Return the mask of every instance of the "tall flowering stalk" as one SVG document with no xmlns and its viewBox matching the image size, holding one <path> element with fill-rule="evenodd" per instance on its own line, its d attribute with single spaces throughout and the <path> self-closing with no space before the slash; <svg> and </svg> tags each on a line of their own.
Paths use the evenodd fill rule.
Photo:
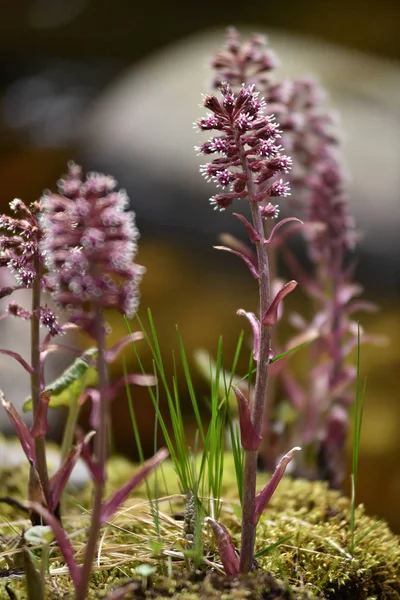
<svg viewBox="0 0 400 600">
<path fill-rule="evenodd" d="M 97 367 L 99 379 L 98 418 L 98 428 L 95 440 L 94 499 L 91 522 L 83 567 L 76 596 L 77 600 L 85 598 L 99 531 L 101 524 L 101 514 L 105 480 L 105 468 L 108 451 L 108 432 L 110 416 L 109 403 L 109 385 L 106 359 L 104 309 L 117 308 L 129 317 L 133 316 L 138 305 L 139 291 L 138 284 L 145 269 L 135 263 L 138 233 L 133 212 L 125 212 L 128 200 L 125 191 L 115 191 L 116 181 L 110 176 L 91 172 L 83 179 L 81 167 L 71 163 L 66 177 L 58 181 L 58 194 L 44 194 L 41 200 L 43 212 L 41 222 L 44 233 L 42 247 L 48 272 L 48 280 L 57 303 L 69 312 L 71 321 L 77 324 L 95 339 L 97 348 Z"/>
<path fill-rule="evenodd" d="M 291 346 L 295 340 L 317 337 L 311 348 L 311 367 L 307 382 L 297 381 L 288 364 L 283 362 L 277 368 L 285 392 L 297 414 L 296 422 L 286 434 L 291 438 L 287 444 L 300 443 L 309 450 L 301 454 L 308 464 L 298 461 L 298 474 L 327 479 L 332 487 L 340 487 L 344 477 L 344 452 L 351 400 L 350 386 L 355 377 L 355 370 L 346 364 L 346 357 L 357 342 L 357 327 L 350 317 L 355 310 L 374 310 L 373 305 L 354 299 L 363 289 L 352 281 L 353 270 L 348 266 L 348 256 L 355 244 L 354 224 L 350 214 L 346 189 L 347 178 L 339 156 L 340 142 L 335 117 L 323 105 L 325 94 L 314 80 L 308 77 L 280 81 L 273 78 L 278 61 L 263 36 L 256 35 L 242 42 L 235 28 L 229 28 L 225 48 L 217 52 L 211 63 L 215 71 L 214 83 L 217 87 L 223 81 L 228 81 L 235 90 L 243 84 L 255 84 L 267 101 L 267 114 L 273 113 L 280 122 L 283 142 L 295 159 L 294 167 L 290 174 L 290 180 L 299 214 L 306 224 L 299 229 L 305 238 L 307 251 L 313 266 L 312 274 L 306 274 L 284 241 L 300 228 L 294 224 L 281 235 L 274 238 L 270 257 L 275 266 L 274 254 L 280 249 L 288 266 L 314 304 L 315 316 L 309 323 L 295 314 L 290 320 L 301 332 L 284 349 Z M 263 462 L 269 465 L 274 458 L 263 453 Z M 270 428 L 270 414 L 265 413 L 266 427 Z M 266 452 L 271 452 L 271 447 L 266 446 Z"/>
<path fill-rule="evenodd" d="M 201 171 L 207 180 L 213 181 L 224 190 L 210 199 L 213 208 L 223 210 L 231 205 L 235 199 L 248 200 L 251 213 L 251 224 L 243 214 L 234 213 L 244 225 L 251 241 L 256 246 L 256 258 L 252 258 L 233 248 L 218 247 L 238 255 L 244 260 L 259 286 L 259 315 L 241 310 L 237 312 L 246 316 L 253 330 L 253 352 L 257 365 L 255 388 L 251 410 L 240 390 L 236 389 L 240 418 L 241 442 L 245 452 L 242 501 L 242 531 L 240 565 L 236 565 L 231 551 L 225 567 L 228 573 L 232 575 L 236 571 L 246 573 L 251 569 L 254 555 L 255 529 L 260 515 L 282 476 L 287 463 L 291 460 L 294 450 L 285 457 L 286 462 L 282 463 L 270 482 L 267 492 L 263 492 L 257 497 L 255 493 L 258 449 L 261 442 L 261 430 L 267 395 L 268 365 L 271 355 L 271 329 L 277 319 L 278 306 L 285 296 L 297 286 L 295 281 L 289 282 L 272 297 L 268 254 L 267 250 L 276 232 L 287 219 L 277 223 L 267 239 L 264 229 L 264 220 L 276 218 L 279 211 L 278 206 L 271 203 L 272 198 L 289 196 L 289 186 L 278 176 L 289 171 L 291 167 L 291 159 L 282 153 L 282 148 L 277 142 L 281 134 L 279 127 L 272 116 L 265 116 L 265 102 L 260 98 L 253 85 L 243 86 L 236 95 L 227 83 L 220 87 L 221 100 L 214 95 L 205 96 L 204 107 L 211 111 L 211 115 L 201 118 L 196 124 L 201 131 L 215 131 L 219 134 L 197 148 L 200 153 L 206 155 L 218 155 L 202 167 Z M 227 540 L 222 526 L 214 523 L 216 535 L 220 540 L 220 553 Z"/>
<path fill-rule="evenodd" d="M 34 420 L 36 425 L 33 429 L 34 435 L 32 443 L 32 462 L 37 471 L 41 489 L 47 505 L 51 506 L 49 479 L 47 467 L 44 435 L 48 424 L 41 422 L 43 414 L 41 367 L 40 326 L 45 325 L 49 330 L 51 336 L 57 335 L 61 329 L 53 312 L 50 308 L 41 306 L 41 291 L 47 287 L 42 268 L 43 256 L 40 247 L 43 233 L 38 220 L 38 213 L 41 205 L 36 202 L 27 207 L 20 199 L 15 199 L 10 203 L 10 207 L 15 216 L 0 215 L 0 228 L 8 234 L 0 236 L 0 267 L 8 267 L 16 278 L 17 285 L 4 288 L 0 291 L 0 296 L 5 297 L 10 295 L 18 289 L 32 289 L 31 310 L 27 310 L 15 302 L 11 302 L 7 308 L 7 314 L 30 321 L 31 342 L 30 364 L 25 363 L 19 355 L 11 351 L 3 349 L 2 353 L 7 354 L 18 360 L 29 374 L 30 378 Z"/>
</svg>

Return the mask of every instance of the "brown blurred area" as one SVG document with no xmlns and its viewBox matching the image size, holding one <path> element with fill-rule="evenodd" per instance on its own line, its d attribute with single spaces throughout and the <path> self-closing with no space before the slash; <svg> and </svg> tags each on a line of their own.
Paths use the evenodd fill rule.
<svg viewBox="0 0 400 600">
<path fill-rule="evenodd" d="M 107 1 L 95 0 L 20 0 L 2 5 L 0 28 L 0 209 L 5 212 L 11 198 L 20 197 L 27 201 L 35 200 L 45 188 L 53 187 L 70 159 L 83 162 L 86 168 L 112 170 L 113 157 L 99 159 L 82 137 L 86 120 L 91 118 L 96 102 L 126 72 L 157 51 L 162 53 L 164 47 L 207 28 L 211 31 L 231 24 L 250 27 L 253 31 L 279 28 L 290 33 L 305 34 L 347 49 L 368 52 L 383 59 L 400 60 L 400 39 L 398 33 L 398 2 L 386 0 L 345 0 L 310 2 L 286 0 L 285 4 L 255 0 L 249 5 L 235 0 L 228 4 L 212 2 L 137 3 L 130 0 Z M 218 224 L 205 229 L 190 209 L 190 189 L 178 200 L 188 208 L 177 225 L 176 208 L 169 210 L 161 187 L 157 188 L 157 203 L 151 208 L 155 193 L 150 181 L 132 193 L 128 171 L 135 168 L 128 157 L 116 174 L 131 196 L 142 193 L 143 212 L 134 205 L 142 235 L 138 261 L 148 268 L 142 287 L 142 313 L 149 305 L 153 312 L 167 369 L 172 373 L 172 349 L 177 350 L 175 323 L 179 326 L 189 356 L 200 346 L 216 352 L 219 336 L 223 335 L 226 363 L 230 364 L 238 335 L 244 323 L 234 314 L 239 306 L 253 311 L 256 304 L 256 291 L 244 268 L 234 262 L 234 258 L 213 252 Z M 399 316 L 400 284 L 398 248 L 388 248 L 387 255 L 378 259 L 367 242 L 360 257 L 359 274 L 369 299 L 376 300 L 382 307 L 380 314 L 361 318 L 363 326 L 374 333 L 387 335 L 392 343 L 387 349 L 368 347 L 362 352 L 363 372 L 368 375 L 368 389 L 361 449 L 358 499 L 366 504 L 369 511 L 388 519 L 395 531 L 400 531 L 400 435 L 400 386 L 398 380 L 400 361 L 400 323 Z M 115 449 L 133 457 L 137 456 L 126 400 L 122 397 L 112 405 Z M 132 393 L 146 453 L 152 453 L 154 413 L 147 391 L 135 388 Z M 124 332 L 122 319 L 112 319 L 113 341 Z M 193 372 L 199 399 L 207 394 L 206 384 Z M 143 342 L 143 358 L 151 369 L 149 352 Z M 194 428 L 187 403 L 188 432 Z M 165 189 L 165 197 L 174 197 L 176 188 Z M 181 373 L 182 399 L 188 398 Z M 119 364 L 111 375 L 115 377 L 122 371 Z M 379 173 L 366 173 L 366 177 L 379 177 Z M 133 370 L 137 367 L 132 359 L 128 368 Z M 193 105 L 193 121 L 199 108 Z M 216 218 L 210 209 L 209 221 Z M 240 365 L 245 370 L 248 357 Z M 388 227 L 393 214 L 387 214 Z M 399 108 L 399 96 L 393 107 Z"/>
</svg>

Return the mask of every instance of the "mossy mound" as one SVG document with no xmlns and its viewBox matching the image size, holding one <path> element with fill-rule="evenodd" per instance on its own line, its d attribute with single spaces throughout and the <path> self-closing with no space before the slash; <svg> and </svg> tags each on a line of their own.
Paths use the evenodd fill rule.
<svg viewBox="0 0 400 600">
<path fill-rule="evenodd" d="M 324 483 L 284 478 L 257 528 L 256 552 L 269 548 L 258 560 L 258 570 L 246 577 L 230 580 L 218 572 L 219 559 L 210 532 L 204 529 L 203 537 L 205 562 L 199 564 L 197 570 L 181 554 L 185 546 L 182 521 L 178 519 L 184 508 L 184 497 L 180 492 L 172 465 L 165 462 L 157 477 L 159 514 L 156 519 L 144 485 L 103 531 L 100 542 L 97 567 L 93 575 L 88 598 L 106 598 L 112 590 L 131 582 L 125 598 L 171 598 L 177 600 L 220 599 L 323 599 L 338 600 L 354 599 L 373 600 L 400 599 L 400 540 L 392 534 L 385 523 L 367 516 L 362 506 L 357 507 L 353 543 L 350 530 L 350 503 L 347 498 L 327 489 Z M 89 486 L 66 496 L 63 522 L 75 546 L 78 562 L 83 558 L 88 520 L 86 512 L 90 505 L 91 491 Z M 228 528 L 237 547 L 240 536 L 239 506 L 232 459 L 227 455 L 224 469 L 225 477 L 221 494 L 224 499 L 220 519 Z M 73 598 L 70 579 L 55 547 L 50 554 L 50 574 L 48 581 L 48 598 Z M 28 471 L 22 467 L 0 474 L 0 495 L 17 495 L 22 500 Z M 135 467 L 124 459 L 116 458 L 109 462 L 109 491 L 115 489 L 129 478 Z M 14 508 L 0 508 L 3 516 L 2 534 L 9 536 L 29 525 L 23 520 L 8 526 L 7 521 L 19 518 Z M 0 583 L 0 598 L 10 598 L 5 588 L 7 581 L 18 600 L 26 600 L 24 579 L 3 578 Z M 12 568 L 12 551 L 6 547 L 0 554 L 0 569 Z M 135 569 L 143 563 L 154 567 L 154 573 L 146 582 Z M 258 486 L 262 486 L 269 476 L 260 474 Z M 154 474 L 149 480 L 150 489 L 154 492 L 155 480 Z M 285 540 L 277 546 L 273 547 L 278 540 Z"/>
</svg>

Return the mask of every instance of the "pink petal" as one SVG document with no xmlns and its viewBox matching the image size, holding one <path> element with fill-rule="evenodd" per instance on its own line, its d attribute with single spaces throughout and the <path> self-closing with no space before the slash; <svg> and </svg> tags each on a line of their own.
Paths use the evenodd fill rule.
<svg viewBox="0 0 400 600">
<path fill-rule="evenodd" d="M 297 284 L 296 280 L 292 280 L 285 285 L 275 296 L 270 305 L 267 309 L 262 319 L 262 323 L 265 325 L 271 326 L 275 324 L 278 318 L 278 310 L 280 302 L 290 293 L 296 288 Z"/>
<path fill-rule="evenodd" d="M 241 316 L 245 316 L 248 320 L 252 328 L 253 332 L 253 356 L 255 361 L 259 361 L 260 341 L 260 324 L 258 319 L 253 312 L 247 312 L 242 309 L 237 310 L 237 314 Z"/>
<path fill-rule="evenodd" d="M 238 556 L 237 554 L 231 537 L 225 526 L 211 518 L 207 517 L 204 521 L 209 523 L 213 531 L 219 552 L 220 558 L 224 568 L 225 572 L 228 577 L 236 577 L 239 573 L 240 569 Z"/>
<path fill-rule="evenodd" d="M 284 456 L 282 458 L 276 468 L 270 480 L 260 493 L 256 495 L 253 522 L 256 526 L 261 515 L 275 491 L 281 479 L 285 472 L 287 466 L 293 458 L 295 453 L 302 449 L 299 447 L 294 447 Z"/>
<path fill-rule="evenodd" d="M 239 420 L 241 440 L 241 444 L 244 450 L 249 451 L 258 450 L 262 440 L 262 438 L 259 433 L 255 429 L 251 420 L 249 403 L 247 402 L 246 398 L 240 389 L 236 386 L 232 386 L 237 399 L 239 416 Z"/>
<path fill-rule="evenodd" d="M 102 524 L 106 523 L 117 511 L 119 507 L 126 499 L 133 490 L 142 483 L 155 468 L 168 457 L 169 453 L 167 449 L 162 448 L 150 459 L 144 462 L 143 464 L 128 483 L 115 492 L 109 499 L 103 502 L 101 510 L 101 515 L 100 519 Z"/>
</svg>

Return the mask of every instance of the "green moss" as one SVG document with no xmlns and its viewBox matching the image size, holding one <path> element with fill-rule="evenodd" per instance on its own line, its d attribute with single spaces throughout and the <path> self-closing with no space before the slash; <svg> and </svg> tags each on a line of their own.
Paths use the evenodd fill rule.
<svg viewBox="0 0 400 600">
<path fill-rule="evenodd" d="M 247 577 L 231 581 L 206 567 L 201 574 L 186 573 L 185 561 L 174 558 L 169 559 L 152 545 L 152 540 L 159 540 L 162 550 L 182 550 L 182 522 L 171 519 L 168 514 L 182 511 L 184 505 L 171 463 L 163 463 L 164 478 L 159 470 L 157 477 L 159 496 L 173 495 L 172 499 L 160 502 L 161 515 L 157 526 L 152 517 L 144 485 L 113 522 L 104 529 L 101 545 L 101 569 L 94 572 L 88 598 L 106 597 L 110 590 L 132 580 L 136 581 L 137 591 L 126 597 L 155 598 L 171 597 L 175 600 L 195 600 L 206 597 L 217 600 L 269 598 L 304 599 L 318 598 L 341 599 L 400 599 L 400 539 L 391 533 L 387 525 L 366 515 L 362 506 L 357 507 L 354 556 L 350 556 L 350 501 L 336 492 L 328 490 L 326 484 L 286 478 L 282 481 L 261 520 L 257 530 L 256 551 L 260 551 L 290 534 L 290 539 L 258 558 L 259 570 Z M 88 519 L 79 506 L 90 507 L 91 490 L 89 485 L 77 495 L 68 496 L 64 522 L 68 532 L 74 533 L 73 542 L 81 559 L 83 552 Z M 222 493 L 225 502 L 220 518 L 229 529 L 237 547 L 240 540 L 239 508 L 232 458 L 227 455 L 224 471 L 226 475 Z M 74 598 L 69 577 L 56 571 L 64 566 L 53 549 L 50 568 L 55 575 L 49 578 L 49 597 Z M 129 478 L 135 467 L 123 459 L 118 458 L 110 460 L 108 489 L 112 491 Z M 26 471 L 25 467 L 1 477 L 0 495 L 23 493 Z M 158 569 L 146 589 L 141 589 L 141 579 L 134 569 L 143 562 L 153 565 Z M 19 600 L 25 600 L 24 580 L 11 580 L 10 585 Z M 208 560 L 214 560 L 215 548 L 208 531 L 204 536 L 205 550 Z M 4 578 L 0 584 L 0 599 L 7 597 Z M 7 506 L 7 519 L 20 517 Z M 263 485 L 268 477 L 260 473 L 259 486 Z M 4 556 L 0 560 L 0 568 L 7 568 Z M 155 475 L 149 480 L 150 488 L 154 490 Z M 3 533 L 9 535 L 11 530 L 4 524 Z"/>
</svg>

